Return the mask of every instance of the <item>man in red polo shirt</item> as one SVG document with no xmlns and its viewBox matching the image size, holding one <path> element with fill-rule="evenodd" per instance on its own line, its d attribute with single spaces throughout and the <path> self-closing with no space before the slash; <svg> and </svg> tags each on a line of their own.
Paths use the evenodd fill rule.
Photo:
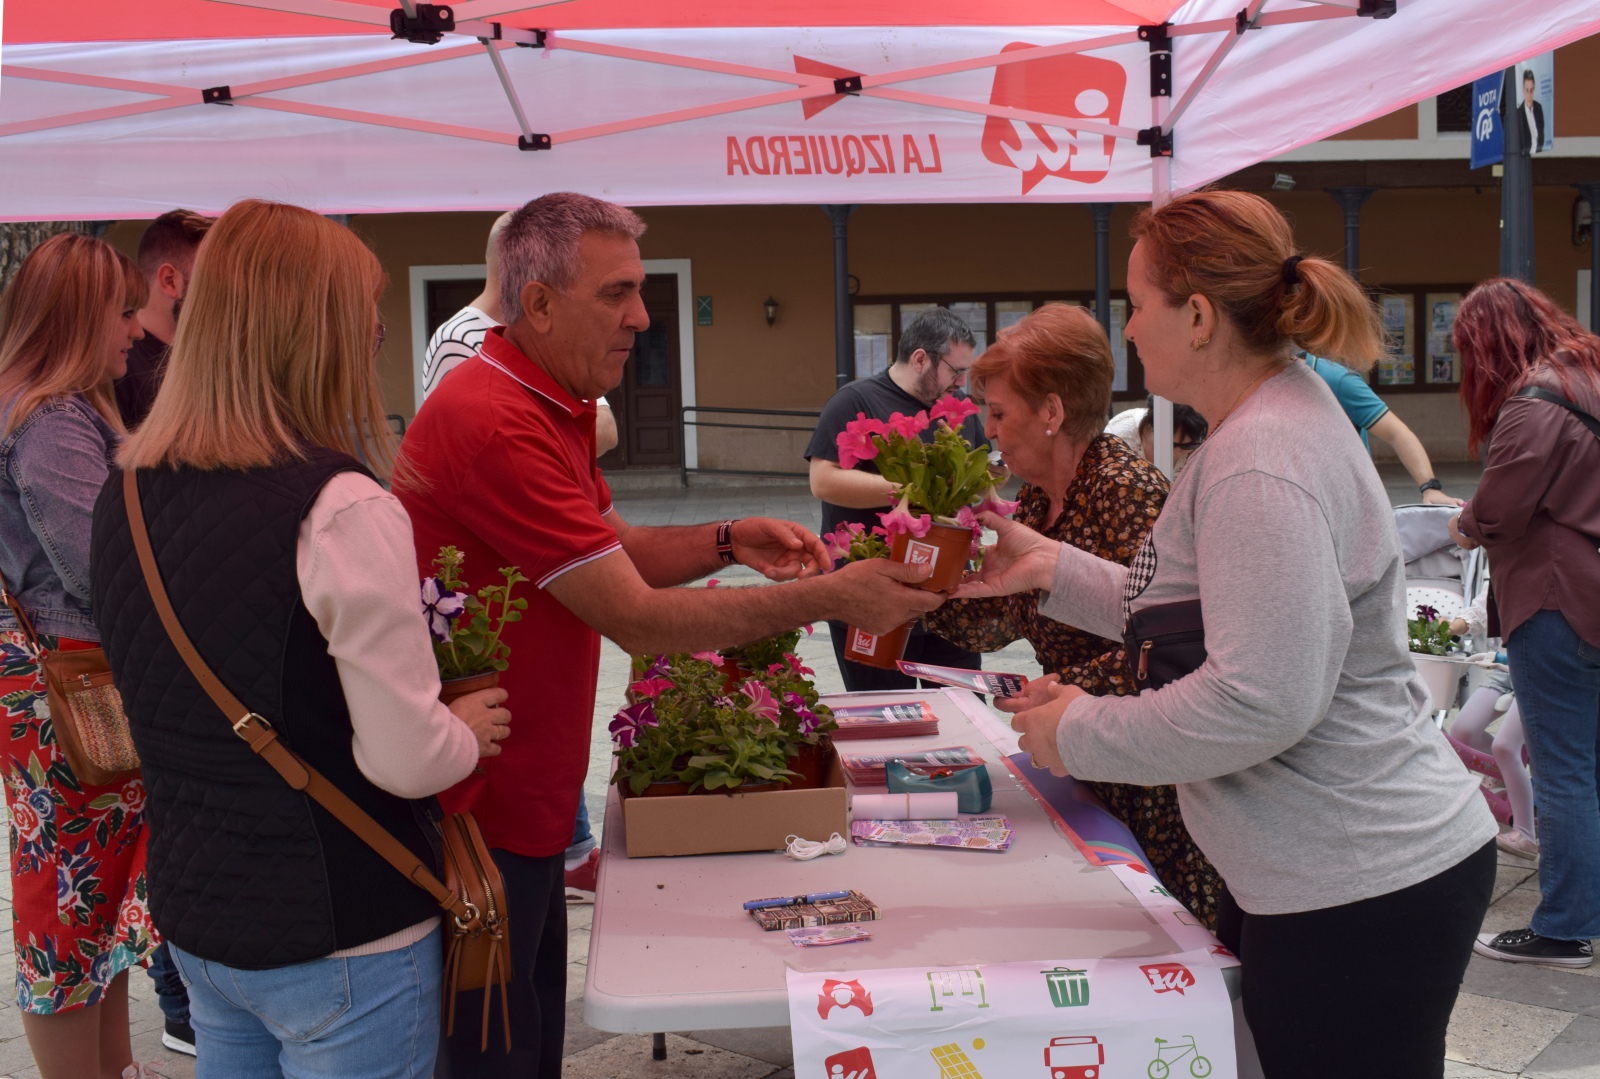
<svg viewBox="0 0 1600 1079">
<path fill-rule="evenodd" d="M 760 639 L 808 622 L 837 617 L 882 633 L 939 605 L 942 596 L 904 586 L 926 576 L 926 569 L 867 559 L 824 575 L 828 558 L 817 536 L 796 524 L 763 518 L 685 527 L 632 528 L 616 514 L 594 455 L 594 399 L 618 385 L 635 337 L 649 322 L 640 294 L 645 277 L 636 241 L 645 224 L 625 208 L 578 194 L 551 194 L 516 211 L 499 236 L 504 327 L 490 331 L 478 356 L 465 362 L 429 396 L 406 435 L 395 487 L 412 520 L 423 574 L 442 545 L 455 545 L 465 554 L 464 577 L 476 587 L 495 582 L 499 567 L 517 565 L 533 584 L 525 617 L 505 630 L 511 666 L 500 678 L 520 719 L 484 772 L 442 796 L 448 810 L 473 809 L 507 881 L 514 973 L 510 996 L 512 1051 L 506 1055 L 498 1028 L 490 1032 L 488 1053 L 481 1053 L 479 999 L 469 994 L 441 1058 L 440 1075 L 559 1078 L 564 1027 L 566 940 L 563 864 L 587 767 L 601 633 L 632 654 L 713 649 Z M 783 587 L 711 590 L 672 588 L 733 561 L 756 568 Z"/>
</svg>

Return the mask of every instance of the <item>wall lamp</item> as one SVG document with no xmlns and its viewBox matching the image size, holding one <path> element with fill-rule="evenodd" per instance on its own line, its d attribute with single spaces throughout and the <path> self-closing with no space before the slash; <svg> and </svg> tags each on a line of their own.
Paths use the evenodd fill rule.
<svg viewBox="0 0 1600 1079">
<path fill-rule="evenodd" d="M 779 304 L 777 300 L 769 296 L 764 302 L 765 319 L 769 328 L 774 324 L 776 317 Z"/>
</svg>

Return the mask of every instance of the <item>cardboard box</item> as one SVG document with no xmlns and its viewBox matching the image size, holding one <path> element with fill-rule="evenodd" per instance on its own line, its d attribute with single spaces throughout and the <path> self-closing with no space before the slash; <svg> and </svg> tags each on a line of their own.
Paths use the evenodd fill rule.
<svg viewBox="0 0 1600 1079">
<path fill-rule="evenodd" d="M 824 787 L 743 794 L 716 793 L 666 797 L 632 797 L 623 789 L 622 811 L 626 850 L 629 858 L 692 855 L 730 852 L 783 850 L 790 834 L 825 842 L 833 832 L 849 837 L 845 778 L 835 753 L 830 756 Z"/>
</svg>

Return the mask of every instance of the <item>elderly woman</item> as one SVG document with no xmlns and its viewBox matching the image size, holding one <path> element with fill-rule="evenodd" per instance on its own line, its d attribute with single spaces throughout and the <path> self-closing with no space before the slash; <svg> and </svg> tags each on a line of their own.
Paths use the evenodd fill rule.
<svg viewBox="0 0 1600 1079">
<path fill-rule="evenodd" d="M 1220 908 L 1221 938 L 1242 959 L 1243 1003 L 1267 1077 L 1442 1077 L 1446 1027 L 1493 887 L 1495 825 L 1472 780 L 1429 718 L 1427 698 L 1404 644 L 1404 570 L 1390 505 L 1362 446 L 1326 384 L 1291 354 L 1295 347 L 1369 367 L 1381 348 L 1376 312 L 1357 284 L 1332 262 L 1296 255 L 1289 224 L 1265 199 L 1244 192 L 1204 191 L 1182 196 L 1137 218 L 1128 270 L 1130 339 L 1137 342 L 1151 392 L 1197 407 L 1210 425 L 1133 565 L 1125 567 L 989 514 L 1001 542 L 960 595 L 996 595 L 1043 587 L 1042 614 L 1110 636 L 1163 615 L 1185 614 L 1204 639 L 1203 653 L 1152 636 L 1148 670 L 1163 670 L 1165 684 L 1133 696 L 1091 696 L 1076 686 L 1048 686 L 1014 722 L 1026 750 L 1055 772 L 1132 783 L 1177 783 L 1184 820 L 1229 884 Z"/>
<path fill-rule="evenodd" d="M 1008 330 L 968 371 L 974 391 L 987 405 L 986 435 L 1012 472 L 1024 481 L 1015 519 L 1046 536 L 1112 562 L 1128 566 L 1155 521 L 1169 489 L 1165 477 L 1115 435 L 1100 431 L 1109 408 L 1114 366 L 1105 332 L 1085 308 L 1054 304 L 1040 308 Z M 1040 591 L 1030 590 L 1012 596 L 951 602 L 926 617 L 931 629 L 960 646 L 981 652 L 994 652 L 1021 638 L 1031 643 L 1044 670 L 1097 695 L 1134 693 L 1119 643 L 1097 633 L 1055 621 L 1039 612 Z M 1089 782 L 1089 786 L 1134 835 L 1165 886 L 1214 930 L 1221 881 L 1184 826 L 1173 787 Z"/>
</svg>

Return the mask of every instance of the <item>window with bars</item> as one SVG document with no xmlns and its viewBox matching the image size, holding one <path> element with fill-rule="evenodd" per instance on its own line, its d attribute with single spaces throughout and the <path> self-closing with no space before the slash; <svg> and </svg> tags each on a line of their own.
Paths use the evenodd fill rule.
<svg viewBox="0 0 1600 1079">
<path fill-rule="evenodd" d="M 1437 132 L 1469 133 L 1472 129 L 1473 114 L 1472 101 L 1472 85 L 1468 84 L 1445 92 L 1436 97 Z"/>
<path fill-rule="evenodd" d="M 980 354 L 996 339 L 996 335 L 1046 303 L 1060 302 L 1093 308 L 1093 293 L 1020 293 L 882 296 L 853 296 L 856 378 L 867 378 L 884 370 L 895 358 L 901 332 L 920 312 L 936 306 L 947 307 L 969 326 L 977 343 L 975 354 Z M 1143 399 L 1146 393 L 1135 349 L 1122 334 L 1127 315 L 1126 294 L 1112 293 L 1110 342 L 1116 369 L 1112 392 L 1115 400 Z"/>
</svg>

